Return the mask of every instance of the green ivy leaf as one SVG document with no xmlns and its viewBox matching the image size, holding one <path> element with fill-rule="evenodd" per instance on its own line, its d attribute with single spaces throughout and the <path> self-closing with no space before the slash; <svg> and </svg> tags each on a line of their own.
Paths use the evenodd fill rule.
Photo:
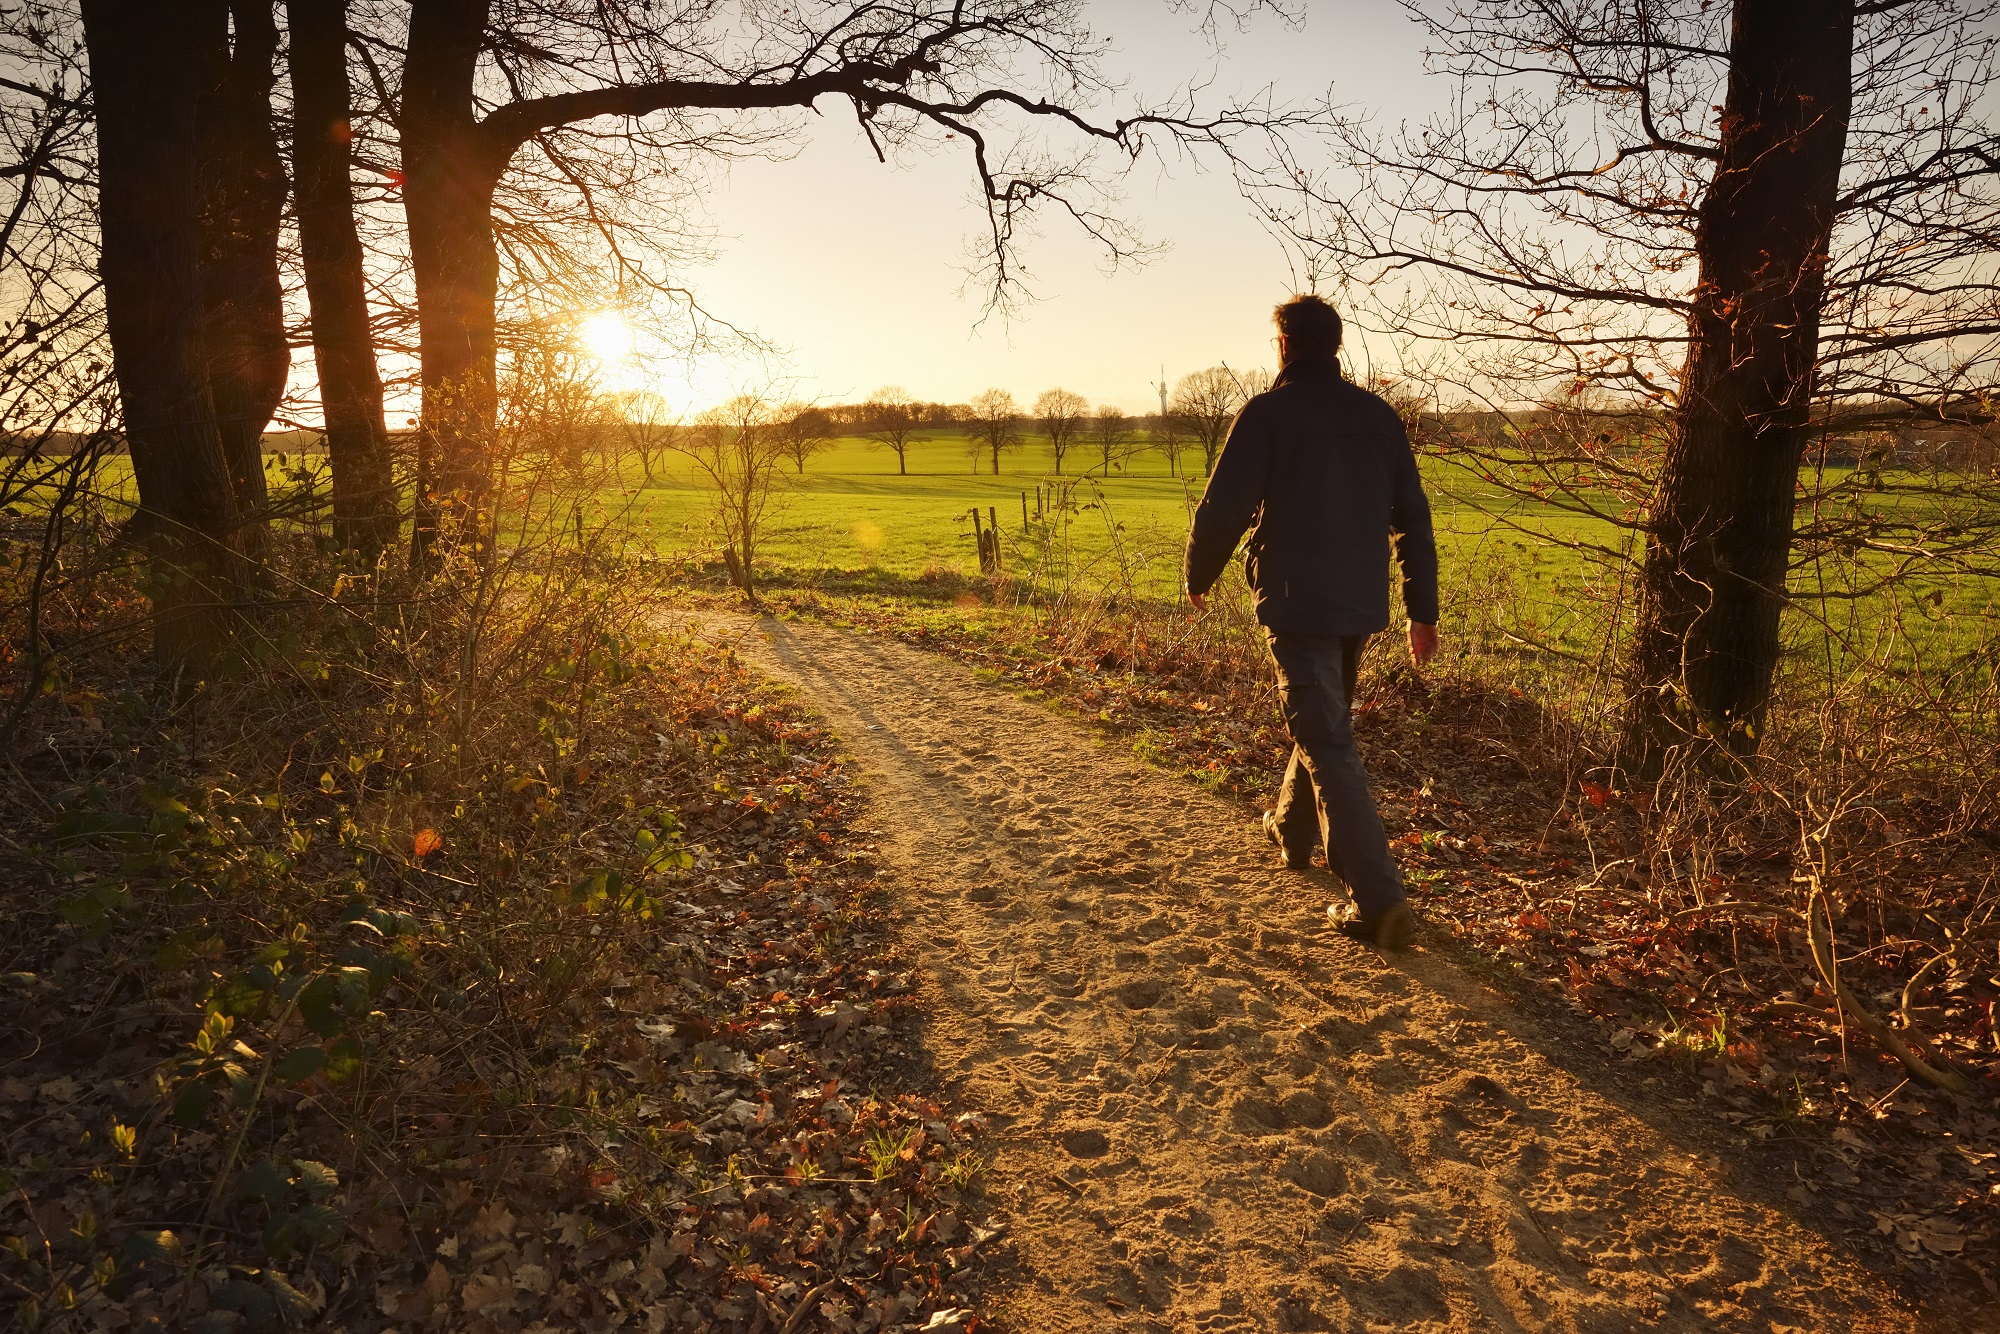
<svg viewBox="0 0 2000 1334">
<path fill-rule="evenodd" d="M 259 1018 L 268 1009 L 270 996 L 268 989 L 258 987 L 250 976 L 244 973 L 236 973 L 216 985 L 210 1003 L 217 1012 L 237 1018 Z"/>
<path fill-rule="evenodd" d="M 335 1244 L 345 1232 L 345 1222 L 337 1212 L 323 1204 L 313 1203 L 300 1210 L 298 1216 L 300 1232 L 311 1245 L 325 1246 Z"/>
<path fill-rule="evenodd" d="M 177 1266 L 182 1259 L 183 1247 L 177 1235 L 171 1230 L 141 1230 L 130 1235 L 120 1249 L 120 1256 L 125 1263 L 136 1267 L 148 1263 L 158 1263 L 169 1266 Z"/>
<path fill-rule="evenodd" d="M 294 1084 L 304 1080 L 319 1072 L 327 1063 L 327 1053 L 321 1047 L 311 1046 L 294 1050 L 276 1063 L 272 1073 L 283 1083 Z"/>
<path fill-rule="evenodd" d="M 276 1209 L 288 1204 L 292 1196 L 292 1187 L 288 1174 L 275 1162 L 267 1159 L 257 1162 L 245 1170 L 238 1179 L 236 1189 L 239 1198 L 260 1200 Z"/>
<path fill-rule="evenodd" d="M 353 1015 L 364 1011 L 378 984 L 378 975 L 370 967 L 342 966 L 335 976 L 335 981 L 339 1006 L 344 1013 Z"/>
<path fill-rule="evenodd" d="M 328 1049 L 328 1060 L 324 1071 L 328 1079 L 337 1082 L 350 1078 L 360 1070 L 363 1052 L 361 1046 L 353 1037 L 344 1035 L 333 1042 Z"/>
<path fill-rule="evenodd" d="M 238 1312 L 251 1330 L 278 1329 L 280 1316 L 278 1304 L 270 1293 L 246 1280 L 238 1278 L 225 1283 L 211 1298 L 212 1305 L 221 1310 Z"/>
<path fill-rule="evenodd" d="M 322 973 L 313 977 L 298 994 L 297 1011 L 309 1030 L 320 1038 L 333 1038 L 345 1029 L 345 1020 L 339 1012 L 339 997 L 336 979 L 331 975 Z"/>
<path fill-rule="evenodd" d="M 220 1068 L 220 1072 L 231 1088 L 241 1105 L 248 1106 L 252 1101 L 256 1091 L 256 1083 L 239 1063 L 231 1061 L 223 1063 Z"/>
<path fill-rule="evenodd" d="M 264 1276 L 267 1289 L 283 1316 L 290 1322 L 305 1322 L 320 1311 L 322 1304 L 293 1286 L 283 1276 L 267 1270 Z"/>
<path fill-rule="evenodd" d="M 274 1213 L 267 1223 L 263 1235 L 263 1244 L 268 1255 L 277 1260 L 289 1259 L 296 1251 L 295 1239 L 298 1229 L 298 1217 L 289 1213 Z"/>
<path fill-rule="evenodd" d="M 323 1163 L 310 1160 L 295 1160 L 294 1165 L 299 1184 L 311 1197 L 322 1198 L 330 1194 L 340 1186 L 336 1170 Z"/>
<path fill-rule="evenodd" d="M 173 1114 L 174 1123 L 184 1128 L 196 1127 L 206 1116 L 212 1103 L 212 1092 L 205 1083 L 194 1082 L 185 1086 L 176 1098 Z"/>
</svg>

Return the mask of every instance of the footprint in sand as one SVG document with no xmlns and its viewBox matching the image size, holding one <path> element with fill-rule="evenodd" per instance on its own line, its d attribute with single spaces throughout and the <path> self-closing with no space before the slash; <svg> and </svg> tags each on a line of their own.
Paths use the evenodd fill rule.
<svg viewBox="0 0 2000 1334">
<path fill-rule="evenodd" d="M 830 629 L 741 618 L 708 625 L 763 668 L 798 683 L 854 748 L 879 814 L 883 881 L 908 906 L 905 948 L 940 981 L 923 1039 L 962 1077 L 962 1094 L 1004 1123 L 988 1186 L 1013 1248 L 987 1300 L 1024 1334 L 1282 1330 L 1757 1331 L 1787 1328 L 1878 1334 L 1910 1328 L 1908 1317 L 1880 1284 L 1808 1230 L 1705 1173 L 1667 1169 L 1690 1157 L 1672 1127 L 1643 1123 L 1582 1085 L 1477 983 L 1423 952 L 1389 962 L 1326 931 L 1322 892 L 1273 867 L 1270 849 L 1245 813 L 932 655 Z M 1081 809 L 1093 817 L 1089 843 L 1056 826 Z M 940 859 L 975 855 L 945 878 Z"/>
</svg>

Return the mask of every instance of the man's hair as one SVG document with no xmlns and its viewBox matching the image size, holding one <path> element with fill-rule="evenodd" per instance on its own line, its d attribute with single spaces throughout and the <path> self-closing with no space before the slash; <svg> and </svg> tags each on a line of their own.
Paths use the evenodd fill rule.
<svg viewBox="0 0 2000 1334">
<path fill-rule="evenodd" d="M 1332 357 L 1338 352 L 1342 337 L 1342 321 L 1330 303 L 1315 295 L 1299 295 L 1275 308 L 1274 317 L 1277 330 L 1287 341 L 1293 357 Z"/>
</svg>

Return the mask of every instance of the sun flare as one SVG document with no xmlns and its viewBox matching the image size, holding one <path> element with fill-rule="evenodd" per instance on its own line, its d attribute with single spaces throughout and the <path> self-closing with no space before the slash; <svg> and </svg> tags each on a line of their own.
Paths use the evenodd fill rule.
<svg viewBox="0 0 2000 1334">
<path fill-rule="evenodd" d="M 608 365 L 623 361 L 631 355 L 634 349 L 634 332 L 618 311 L 601 311 L 586 318 L 579 327 L 579 340 L 584 349 L 599 361 Z"/>
</svg>

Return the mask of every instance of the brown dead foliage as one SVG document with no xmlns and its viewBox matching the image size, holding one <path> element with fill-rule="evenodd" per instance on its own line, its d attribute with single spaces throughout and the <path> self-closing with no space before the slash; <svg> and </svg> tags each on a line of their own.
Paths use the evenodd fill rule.
<svg viewBox="0 0 2000 1334">
<path fill-rule="evenodd" d="M 383 698 L 336 660 L 312 688 L 315 730 L 238 680 L 162 704 L 137 660 L 119 660 L 37 720 L 40 743 L 6 769 L 0 1058 L 5 1194 L 0 1197 L 0 1304 L 31 1329 L 855 1331 L 970 1328 L 981 1249 L 981 1122 L 936 1100 L 905 1039 L 910 981 L 885 949 L 867 848 L 851 825 L 847 772 L 815 725 L 730 658 L 686 640 L 622 645 L 583 726 L 542 728 L 524 698 L 515 742 L 418 785 L 384 780 L 382 754 L 359 744 Z"/>
</svg>

